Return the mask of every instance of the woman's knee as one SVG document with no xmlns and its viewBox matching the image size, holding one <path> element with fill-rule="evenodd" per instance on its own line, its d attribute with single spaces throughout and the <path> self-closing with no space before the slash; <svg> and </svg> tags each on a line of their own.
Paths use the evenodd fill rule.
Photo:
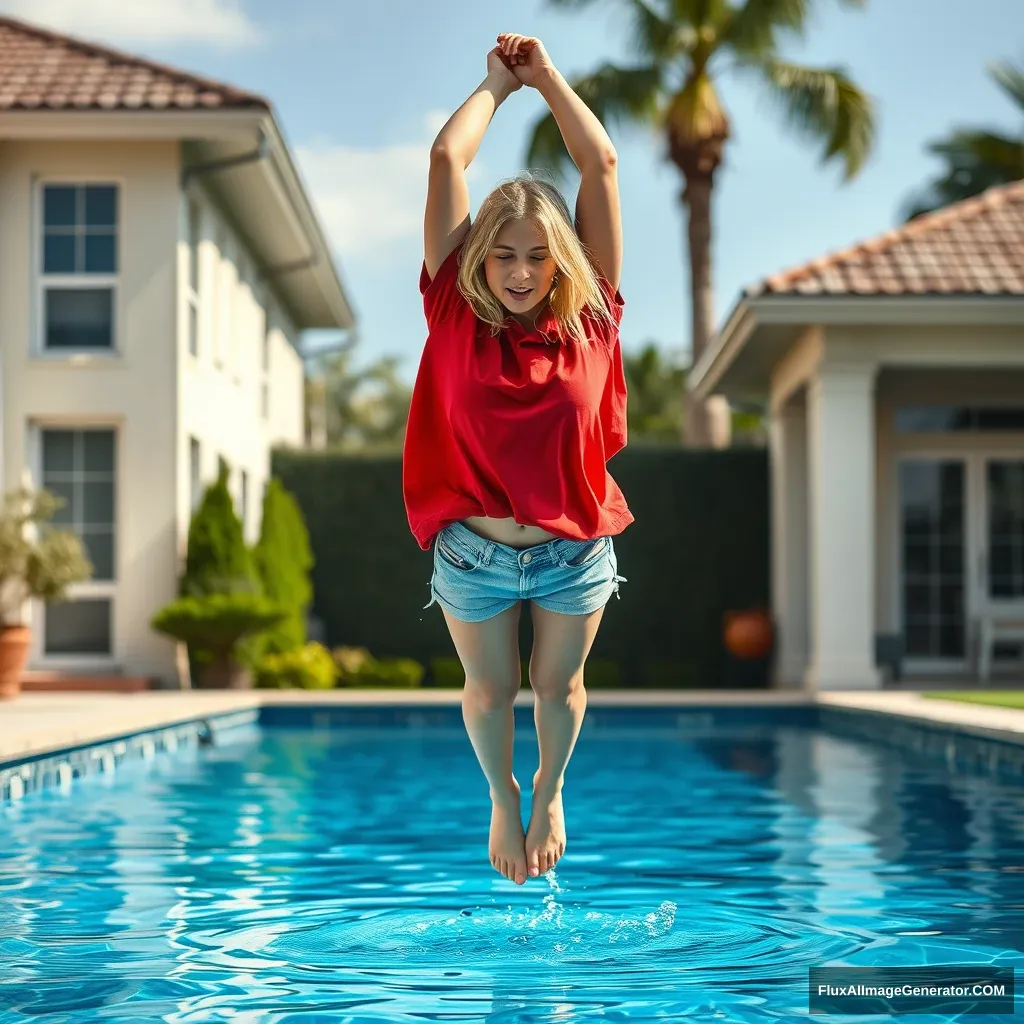
<svg viewBox="0 0 1024 1024">
<path fill-rule="evenodd" d="M 530 683 L 536 697 L 541 700 L 555 702 L 568 701 L 575 693 L 584 690 L 584 677 L 582 669 L 577 672 L 560 672 L 535 668 L 531 664 L 530 675 Z"/>
<path fill-rule="evenodd" d="M 491 713 L 503 710 L 512 705 L 520 688 L 520 677 L 506 679 L 490 677 L 474 677 L 467 674 L 464 691 L 465 696 L 470 697 L 482 712 Z"/>
</svg>

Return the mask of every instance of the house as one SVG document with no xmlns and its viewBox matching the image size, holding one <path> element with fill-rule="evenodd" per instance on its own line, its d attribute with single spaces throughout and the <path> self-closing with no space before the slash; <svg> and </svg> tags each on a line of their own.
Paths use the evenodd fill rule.
<svg viewBox="0 0 1024 1024">
<path fill-rule="evenodd" d="M 1000 656 L 1017 655 L 1024 635 L 1024 182 L 1017 182 L 916 220 L 886 234 L 772 277 L 746 290 L 692 373 L 689 385 L 697 394 L 768 400 L 770 412 L 773 509 L 772 576 L 774 614 L 778 626 L 777 685 L 823 690 L 882 686 L 876 651 L 902 652 L 902 671 L 910 682 L 984 679 L 992 666 L 1021 673 L 1019 665 Z"/>
<path fill-rule="evenodd" d="M 143 675 L 177 686 L 180 673 L 174 644 L 150 630 L 151 616 L 175 595 L 191 512 L 224 460 L 248 540 L 256 539 L 271 447 L 304 443 L 303 366 L 297 346 L 303 328 L 350 328 L 354 315 L 317 218 L 269 103 L 259 95 L 0 17 L 0 313 L 2 477 L 8 491 L 24 481 L 51 489 L 68 501 L 57 519 L 81 535 L 95 568 L 93 580 L 72 589 L 69 602 L 33 610 L 34 647 L 29 668 Z"/>
</svg>

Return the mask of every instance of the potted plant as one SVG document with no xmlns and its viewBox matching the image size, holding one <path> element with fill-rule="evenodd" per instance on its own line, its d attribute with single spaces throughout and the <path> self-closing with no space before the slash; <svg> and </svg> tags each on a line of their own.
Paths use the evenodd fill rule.
<svg viewBox="0 0 1024 1024">
<path fill-rule="evenodd" d="M 151 621 L 152 628 L 188 645 L 191 661 L 196 666 L 195 683 L 199 688 L 250 688 L 252 684 L 252 671 L 239 656 L 239 646 L 243 639 L 277 626 L 286 616 L 286 610 L 262 595 L 251 593 L 224 593 L 183 597 L 164 607 Z"/>
<path fill-rule="evenodd" d="M 70 585 L 91 578 L 92 568 L 79 538 L 69 531 L 50 527 L 48 522 L 65 501 L 48 491 L 20 488 L 4 495 L 0 516 L 0 698 L 10 698 L 18 695 L 31 644 L 31 628 L 21 620 L 26 601 L 33 598 L 53 603 L 63 600 Z"/>
</svg>

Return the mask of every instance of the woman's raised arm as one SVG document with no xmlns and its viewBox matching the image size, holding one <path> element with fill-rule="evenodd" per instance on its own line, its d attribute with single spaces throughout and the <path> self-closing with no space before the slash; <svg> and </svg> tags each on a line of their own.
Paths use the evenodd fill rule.
<svg viewBox="0 0 1024 1024">
<path fill-rule="evenodd" d="M 431 147 L 427 197 L 424 222 L 424 258 L 428 274 L 432 279 L 447 256 L 460 244 L 470 227 L 470 204 L 465 172 L 476 153 L 496 108 L 522 84 L 513 74 L 496 48 L 487 54 L 487 75 L 480 85 L 446 122 Z"/>
<path fill-rule="evenodd" d="M 556 69 L 539 39 L 515 34 L 502 34 L 498 39 L 500 53 L 509 61 L 517 78 L 525 84 L 537 89 L 546 101 L 557 124 L 568 152 L 581 174 L 576 213 L 577 227 L 581 239 L 592 254 L 600 271 L 613 288 L 618 288 L 622 261 L 622 228 L 617 176 L 617 156 L 614 146 L 600 121 Z"/>
</svg>

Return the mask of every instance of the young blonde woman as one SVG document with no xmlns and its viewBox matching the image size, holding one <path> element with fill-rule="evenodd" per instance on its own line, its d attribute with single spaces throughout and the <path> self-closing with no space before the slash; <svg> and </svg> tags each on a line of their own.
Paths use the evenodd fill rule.
<svg viewBox="0 0 1024 1024">
<path fill-rule="evenodd" d="M 582 673 L 607 602 L 620 583 L 612 538 L 634 520 L 605 462 L 626 444 L 626 392 L 618 334 L 623 301 L 618 292 L 622 249 L 615 151 L 602 125 L 556 70 L 538 38 L 503 33 L 487 58 L 486 78 L 441 129 L 431 149 L 421 282 L 428 333 L 413 393 L 403 459 L 404 496 L 411 529 L 423 551 L 435 547 L 430 603 L 439 602 L 466 676 L 461 707 L 468 735 L 489 786 L 492 808 L 488 851 L 493 868 L 518 885 L 553 868 L 566 848 L 566 831 L 561 793 L 564 775 L 587 708 Z M 523 85 L 535 88 L 547 102 L 581 176 L 574 221 L 564 199 L 550 184 L 526 176 L 500 186 L 485 199 L 472 225 L 465 173 L 498 106 Z M 530 601 L 535 640 L 529 664 L 540 759 L 533 783 L 531 819 L 524 835 L 518 782 L 512 773 L 513 701 L 521 686 L 518 627 L 522 602 Z"/>
</svg>

